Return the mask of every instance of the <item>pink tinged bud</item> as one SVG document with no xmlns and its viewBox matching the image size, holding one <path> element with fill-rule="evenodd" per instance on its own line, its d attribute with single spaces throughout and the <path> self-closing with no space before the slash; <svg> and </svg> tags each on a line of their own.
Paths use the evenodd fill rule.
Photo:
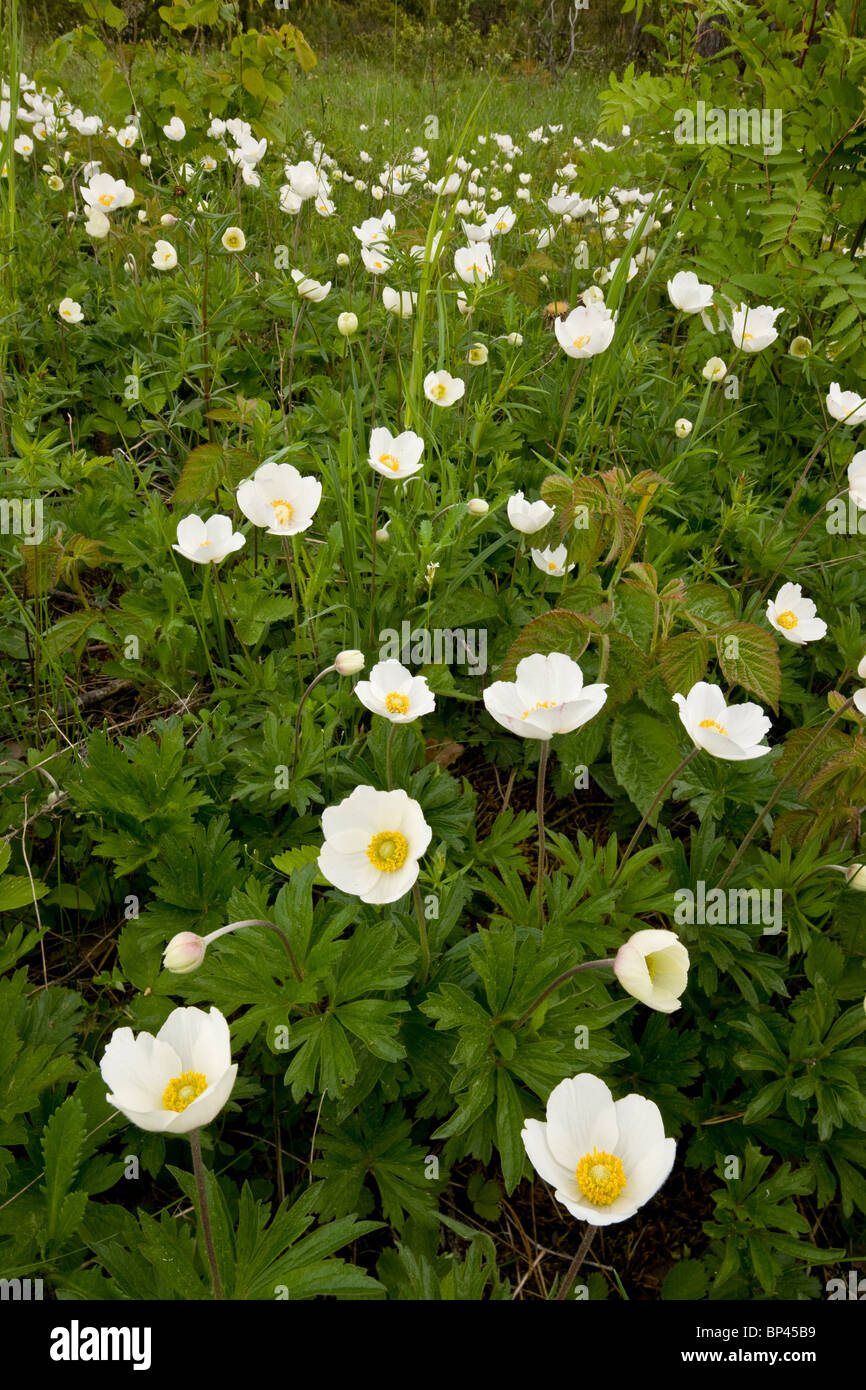
<svg viewBox="0 0 866 1390">
<path fill-rule="evenodd" d="M 206 950 L 206 940 L 199 935 L 189 932 L 181 932 L 172 938 L 165 949 L 163 956 L 163 967 L 172 973 L 182 974 L 190 973 L 200 966 L 204 958 Z"/>
<path fill-rule="evenodd" d="M 349 649 L 338 654 L 334 662 L 335 668 L 340 675 L 349 676 L 359 672 L 364 669 L 365 661 L 364 653 L 355 649 Z"/>
</svg>

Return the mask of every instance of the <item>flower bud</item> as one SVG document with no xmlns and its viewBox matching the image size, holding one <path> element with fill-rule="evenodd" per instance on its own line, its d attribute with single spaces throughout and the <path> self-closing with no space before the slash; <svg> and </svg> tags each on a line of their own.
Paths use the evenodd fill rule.
<svg viewBox="0 0 866 1390">
<path fill-rule="evenodd" d="M 338 316 L 337 325 L 339 333 L 344 337 L 348 337 L 357 332 L 358 326 L 358 319 L 356 314 L 352 312 L 343 312 Z"/>
<path fill-rule="evenodd" d="M 866 867 L 862 864 L 855 864 L 850 866 L 845 870 L 848 887 L 860 892 L 866 892 Z"/>
<path fill-rule="evenodd" d="M 675 423 L 674 430 L 677 437 L 683 439 L 688 437 L 692 431 L 693 427 L 692 422 L 685 418 L 680 418 Z"/>
<path fill-rule="evenodd" d="M 205 956 L 206 944 L 202 937 L 192 932 L 181 932 L 171 939 L 165 949 L 163 956 L 163 967 L 172 973 L 182 974 L 189 973 L 199 968 Z"/>
<path fill-rule="evenodd" d="M 350 261 L 349 255 L 342 251 L 336 258 L 336 263 L 338 267 L 345 267 L 349 265 Z"/>
<path fill-rule="evenodd" d="M 377 543 L 386 543 L 389 539 L 389 532 L 384 528 L 379 528 L 376 532 L 376 537 Z"/>
<path fill-rule="evenodd" d="M 470 514 L 474 516 L 483 516 L 487 514 L 489 510 L 489 504 L 485 499 L 478 497 L 469 500 L 467 504 L 467 509 Z"/>
<path fill-rule="evenodd" d="M 348 676 L 359 672 L 364 668 L 365 662 L 364 654 L 360 650 L 350 649 L 339 653 L 335 659 L 334 665 L 339 675 Z"/>
<path fill-rule="evenodd" d="M 170 227 L 176 225 L 178 219 L 173 214 L 167 213 L 161 216 L 160 220 L 161 226 Z"/>
<path fill-rule="evenodd" d="M 507 341 L 510 345 L 518 347 L 522 346 L 523 342 L 523 335 L 517 332 L 514 332 L 507 335 Z"/>
<path fill-rule="evenodd" d="M 804 359 L 809 356 L 812 350 L 812 343 L 806 336 L 796 336 L 792 341 L 789 347 L 789 355 L 800 359 Z"/>
</svg>

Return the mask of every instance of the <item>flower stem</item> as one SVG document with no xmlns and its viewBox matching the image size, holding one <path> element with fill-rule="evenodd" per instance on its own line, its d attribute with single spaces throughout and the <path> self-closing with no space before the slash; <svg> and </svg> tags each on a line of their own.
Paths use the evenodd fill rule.
<svg viewBox="0 0 866 1390">
<path fill-rule="evenodd" d="M 213 1282 L 214 1297 L 219 1300 L 224 1299 L 210 1221 L 204 1166 L 201 1153 L 200 1130 L 194 1127 L 189 1133 L 192 1153 L 193 1165 L 201 1219 L 201 1225 Z"/>
<path fill-rule="evenodd" d="M 781 778 L 773 794 L 758 815 L 737 850 L 721 879 L 718 886 L 723 887 L 729 880 L 734 870 L 740 862 L 765 818 L 775 805 L 784 789 L 792 780 L 795 774 L 824 735 L 834 726 L 841 716 L 851 709 L 855 701 L 851 696 L 818 730 L 815 736 L 795 761 L 785 776 Z"/>
<path fill-rule="evenodd" d="M 511 1027 L 514 1032 L 521 1027 L 534 1013 L 543 1001 L 563 982 L 581 972 L 606 967 L 613 967 L 615 958 L 607 958 L 583 962 L 569 969 L 561 974 L 536 998 L 532 1004 Z"/>
<path fill-rule="evenodd" d="M 304 972 L 298 964 L 287 936 L 280 928 L 266 919 L 244 919 L 219 928 L 205 937 L 205 942 L 209 944 L 221 936 L 237 929 L 252 926 L 262 926 L 269 929 L 279 936 L 286 950 L 292 970 L 299 983 L 304 980 Z"/>
<path fill-rule="evenodd" d="M 301 723 L 301 714 L 307 699 L 314 688 L 325 676 L 335 671 L 337 666 L 331 665 L 320 672 L 305 689 L 299 704 L 296 717 L 291 775 L 294 777 L 297 761 Z"/>
<path fill-rule="evenodd" d="M 701 750 L 698 746 L 694 746 L 666 780 L 657 794 L 648 810 L 641 820 L 630 841 L 614 876 L 614 882 L 631 855 L 644 829 L 661 803 L 667 791 L 684 769 Z"/>
<path fill-rule="evenodd" d="M 557 1301 L 564 1300 L 569 1294 L 588 1251 L 593 1238 L 599 1228 L 587 1222 L 586 1230 L 578 1250 L 567 1272 L 557 1295 Z"/>
<path fill-rule="evenodd" d="M 537 893 L 538 897 L 538 926 L 541 931 L 544 927 L 543 888 L 545 847 L 544 801 L 546 772 L 549 750 L 549 740 L 542 740 L 538 768 L 537 794 L 536 802 L 538 833 Z"/>
<path fill-rule="evenodd" d="M 393 786 L 392 771 L 392 751 L 397 725 L 392 722 L 387 740 L 386 751 L 386 777 L 388 790 L 391 791 Z"/>
<path fill-rule="evenodd" d="M 552 467 L 556 469 L 569 417 L 576 393 L 578 384 L 584 368 L 584 361 L 581 361 L 575 371 L 562 414 L 562 421 L 556 444 Z"/>
<path fill-rule="evenodd" d="M 420 982 L 422 986 L 427 980 L 430 968 L 430 951 L 422 900 L 419 886 L 417 880 L 413 886 L 413 896 L 419 928 L 419 939 L 421 954 L 421 975 Z"/>
</svg>

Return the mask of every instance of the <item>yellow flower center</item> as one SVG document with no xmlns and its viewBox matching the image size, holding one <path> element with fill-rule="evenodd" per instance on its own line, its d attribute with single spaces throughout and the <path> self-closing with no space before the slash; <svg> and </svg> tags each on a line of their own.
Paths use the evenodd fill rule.
<svg viewBox="0 0 866 1390">
<path fill-rule="evenodd" d="M 113 195 L 106 193 L 99 196 L 98 201 L 100 203 L 104 206 L 111 207 L 115 199 Z"/>
<path fill-rule="evenodd" d="M 704 729 L 713 729 L 724 736 L 728 737 L 728 731 L 724 726 L 715 720 L 707 718 L 701 721 L 698 727 Z"/>
<path fill-rule="evenodd" d="M 754 336 L 752 333 L 746 332 L 743 335 L 743 340 L 744 342 L 752 340 Z"/>
<path fill-rule="evenodd" d="M 626 1178 L 621 1160 L 617 1157 L 593 1148 L 592 1153 L 587 1153 L 579 1162 L 576 1171 L 576 1178 L 581 1191 L 590 1202 L 597 1206 L 607 1206 L 614 1202 L 626 1185 Z"/>
<path fill-rule="evenodd" d="M 404 694 L 393 692 L 389 692 L 385 699 L 386 709 L 393 714 L 406 714 L 409 710 L 409 698 Z"/>
<path fill-rule="evenodd" d="M 240 238 L 236 235 L 230 235 L 225 238 L 225 245 L 229 248 L 234 249 L 240 246 Z"/>
<path fill-rule="evenodd" d="M 398 472 L 400 468 L 400 460 L 392 454 L 386 453 L 380 455 L 379 463 L 387 467 L 393 472 Z"/>
<path fill-rule="evenodd" d="M 443 399 L 446 394 L 447 389 L 444 383 L 439 383 L 433 386 L 432 391 L 433 396 L 438 400 Z"/>
<path fill-rule="evenodd" d="M 286 499 L 274 499 L 271 503 L 275 521 L 280 525 L 289 525 L 293 516 L 294 508 Z"/>
<path fill-rule="evenodd" d="M 551 709 L 555 707 L 555 702 L 545 701 L 540 701 L 530 708 L 524 711 L 521 716 L 521 720 L 526 720 L 530 714 L 540 709 Z"/>
<path fill-rule="evenodd" d="M 645 957 L 645 962 L 651 983 L 654 982 L 655 971 L 656 967 L 653 956 L 650 954 Z"/>
<path fill-rule="evenodd" d="M 552 572 L 556 571 L 557 567 L 556 563 L 552 561 L 548 561 L 548 571 Z"/>
<path fill-rule="evenodd" d="M 573 339 L 573 346 L 579 349 L 583 349 L 590 340 L 591 336 L 590 334 L 585 334 Z"/>
<path fill-rule="evenodd" d="M 791 609 L 779 614 L 777 619 L 778 625 L 787 630 L 791 630 L 798 626 L 799 620 L 796 614 Z"/>
<path fill-rule="evenodd" d="M 507 221 L 501 220 L 496 223 L 496 230 L 503 230 L 507 229 Z"/>
<path fill-rule="evenodd" d="M 392 873 L 401 867 L 407 858 L 408 850 L 408 842 L 401 832 L 385 830 L 374 835 L 367 848 L 367 857 L 378 871 L 388 873 Z"/>
<path fill-rule="evenodd" d="M 208 1084 L 205 1074 L 189 1071 L 181 1074 L 170 1081 L 163 1092 L 163 1109 L 178 1112 L 183 1111 L 204 1092 Z"/>
</svg>

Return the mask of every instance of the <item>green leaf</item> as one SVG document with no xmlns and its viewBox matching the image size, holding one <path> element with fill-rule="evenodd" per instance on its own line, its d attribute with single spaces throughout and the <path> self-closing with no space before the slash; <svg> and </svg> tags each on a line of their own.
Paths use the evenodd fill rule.
<svg viewBox="0 0 866 1390">
<path fill-rule="evenodd" d="M 623 708 L 613 726 L 611 744 L 613 770 L 617 780 L 643 815 L 647 813 L 660 789 L 682 760 L 677 741 L 671 728 L 635 702 Z M 659 807 L 650 820 L 650 824 L 656 825 Z"/>
<path fill-rule="evenodd" d="M 733 685 L 739 685 L 755 694 L 777 713 L 781 691 L 781 670 L 776 639 L 762 628 L 750 623 L 737 622 L 730 624 L 717 633 L 715 639 L 719 663 L 726 679 Z"/>
</svg>

